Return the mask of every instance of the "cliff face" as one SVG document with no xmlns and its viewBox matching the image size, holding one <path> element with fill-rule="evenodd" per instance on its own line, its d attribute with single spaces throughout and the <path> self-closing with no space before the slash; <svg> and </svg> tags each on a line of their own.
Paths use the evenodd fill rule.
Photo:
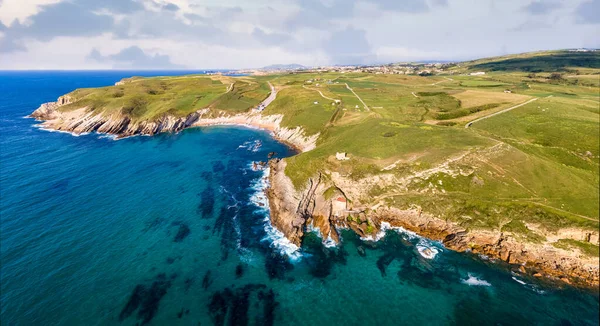
<svg viewBox="0 0 600 326">
<path fill-rule="evenodd" d="M 381 201 L 370 207 L 366 194 L 371 186 L 402 182 L 391 175 L 380 175 L 356 181 L 343 177 L 336 173 L 331 173 L 328 178 L 318 175 L 308 181 L 304 189 L 296 190 L 284 171 L 286 164 L 284 160 L 271 161 L 270 188 L 268 192 L 270 202 L 272 223 L 294 243 L 300 245 L 304 231 L 317 226 L 324 240 L 338 242 L 339 240 L 336 228 L 350 228 L 363 238 L 374 238 L 384 222 L 394 227 L 401 227 L 425 237 L 442 242 L 447 248 L 461 252 L 469 251 L 507 262 L 515 272 L 551 278 L 586 286 L 599 287 L 599 272 L 598 257 L 590 257 L 576 250 L 567 250 L 554 247 L 551 243 L 560 238 L 574 239 L 598 244 L 599 237 L 598 231 L 575 229 L 552 231 L 544 231 L 547 240 L 542 242 L 529 242 L 512 233 L 498 230 L 468 230 L 455 223 L 422 211 L 420 207 L 416 206 L 410 209 L 400 209 L 388 206 Z M 348 203 L 340 207 L 335 201 L 345 199 Z M 332 189 L 336 189 L 333 196 L 323 196 Z"/>
<path fill-rule="evenodd" d="M 258 111 L 235 115 L 221 115 L 217 117 L 213 117 L 209 109 L 204 109 L 193 112 L 184 117 L 163 116 L 151 121 L 134 121 L 127 116 L 120 114 L 105 115 L 100 112 L 91 111 L 84 107 L 72 111 L 60 110 L 61 106 L 72 103 L 72 99 L 68 96 L 61 96 L 57 101 L 43 104 L 31 114 L 31 117 L 45 121 L 41 124 L 44 128 L 71 132 L 77 134 L 95 132 L 113 134 L 119 137 L 124 137 L 136 135 L 152 135 L 164 132 L 178 132 L 186 128 L 196 126 L 225 125 L 244 125 L 268 130 L 272 132 L 275 138 L 301 151 L 308 151 L 315 148 L 319 134 L 306 136 L 302 127 L 290 128 L 282 127 L 281 123 L 283 116 L 279 115 L 262 116 Z"/>
<path fill-rule="evenodd" d="M 326 185 L 319 176 L 310 180 L 305 191 L 298 192 L 294 187 L 292 182 L 285 174 L 286 161 L 282 160 L 270 160 L 270 181 L 272 185 L 267 191 L 271 213 L 271 223 L 278 229 L 285 234 L 288 239 L 298 246 L 300 246 L 306 227 L 318 228 L 325 239 L 331 239 L 332 241 L 339 242 L 339 236 L 334 226 L 333 204 L 331 199 L 325 199 L 324 194 L 326 189 Z"/>
</svg>

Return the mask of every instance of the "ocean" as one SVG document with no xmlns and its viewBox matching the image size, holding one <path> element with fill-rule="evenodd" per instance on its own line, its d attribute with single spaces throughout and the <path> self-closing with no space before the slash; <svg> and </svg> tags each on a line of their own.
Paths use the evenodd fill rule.
<svg viewBox="0 0 600 326">
<path fill-rule="evenodd" d="M 266 171 L 253 171 L 252 161 L 265 161 L 270 151 L 283 158 L 295 153 L 265 132 L 241 127 L 210 127 L 189 129 L 177 134 L 162 134 L 152 137 L 134 137 L 118 140 L 97 133 L 78 136 L 39 129 L 35 120 L 25 117 L 39 106 L 77 88 L 112 85 L 123 77 L 180 74 L 184 72 L 108 71 L 50 72 L 0 72 L 0 296 L 2 325 L 399 325 L 598 325 L 599 294 L 568 287 L 559 289 L 511 274 L 498 263 L 445 249 L 442 245 L 398 229 L 383 230 L 379 242 L 362 240 L 349 230 L 342 230 L 342 244 L 328 248 L 315 233 L 309 233 L 301 248 L 295 248 L 270 226 L 264 190 Z"/>
</svg>

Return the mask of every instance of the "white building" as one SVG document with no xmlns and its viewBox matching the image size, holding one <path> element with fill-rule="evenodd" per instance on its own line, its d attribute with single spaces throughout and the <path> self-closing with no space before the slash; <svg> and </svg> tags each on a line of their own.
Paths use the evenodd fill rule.
<svg viewBox="0 0 600 326">
<path fill-rule="evenodd" d="M 349 158 L 345 152 L 337 152 L 336 155 L 336 159 L 341 161 L 348 160 L 349 160 Z"/>
</svg>

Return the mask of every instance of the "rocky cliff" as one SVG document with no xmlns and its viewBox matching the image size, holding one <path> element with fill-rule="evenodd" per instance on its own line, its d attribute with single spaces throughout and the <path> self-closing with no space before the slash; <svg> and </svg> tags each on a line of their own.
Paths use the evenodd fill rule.
<svg viewBox="0 0 600 326">
<path fill-rule="evenodd" d="M 197 126 L 224 125 L 243 125 L 268 130 L 272 132 L 275 138 L 301 151 L 308 151 L 315 148 L 319 133 L 307 137 L 302 127 L 288 128 L 281 126 L 283 115 L 270 115 L 264 116 L 259 112 L 254 111 L 237 115 L 217 114 L 208 109 L 204 109 L 193 112 L 184 117 L 177 117 L 168 115 L 162 116 L 151 121 L 145 120 L 133 120 L 127 115 L 116 113 L 107 115 L 100 112 L 92 111 L 85 107 L 72 110 L 61 110 L 62 106 L 72 103 L 72 99 L 68 96 L 60 96 L 57 101 L 43 104 L 30 115 L 32 117 L 43 121 L 42 127 L 48 129 L 71 132 L 77 134 L 93 132 L 112 134 L 120 138 L 136 135 L 152 135 L 164 132 L 178 132 L 186 128 Z"/>
<path fill-rule="evenodd" d="M 351 180 L 334 172 L 326 176 L 317 175 L 309 180 L 304 188 L 300 190 L 295 189 L 291 181 L 285 174 L 286 160 L 272 160 L 270 164 L 270 187 L 268 193 L 271 210 L 272 223 L 294 243 L 299 246 L 307 229 L 318 228 L 324 242 L 339 242 L 336 228 L 349 228 L 365 239 L 375 238 L 385 222 L 394 227 L 401 227 L 425 237 L 442 242 L 447 248 L 462 252 L 470 252 L 506 262 L 514 272 L 539 277 L 544 277 L 585 286 L 599 287 L 599 264 L 598 257 L 590 257 L 577 250 L 568 250 L 555 247 L 551 243 L 559 238 L 586 241 L 599 245 L 599 232 L 573 228 L 554 231 L 543 230 L 547 241 L 535 242 L 525 241 L 516 234 L 498 230 L 466 229 L 455 223 L 423 211 L 418 205 L 408 209 L 401 209 L 390 206 L 381 201 L 373 204 L 366 195 L 371 186 L 403 182 L 390 174 L 377 175 L 358 180 Z"/>
</svg>

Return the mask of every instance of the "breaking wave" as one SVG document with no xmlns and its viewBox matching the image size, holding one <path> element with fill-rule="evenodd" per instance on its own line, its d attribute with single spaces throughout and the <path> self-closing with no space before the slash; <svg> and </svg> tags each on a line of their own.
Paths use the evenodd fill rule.
<svg viewBox="0 0 600 326">
<path fill-rule="evenodd" d="M 462 278 L 461 283 L 471 286 L 484 286 L 488 287 L 491 286 L 491 283 L 482 279 L 477 278 L 477 277 L 470 273 L 468 273 L 468 277 L 467 279 L 463 279 Z"/>
<path fill-rule="evenodd" d="M 238 149 L 247 149 L 248 151 L 257 152 L 258 152 L 262 145 L 262 142 L 259 140 L 255 140 L 253 141 L 247 141 L 243 143 L 244 144 L 238 146 Z"/>
<path fill-rule="evenodd" d="M 361 240 L 366 241 L 378 241 L 385 237 L 387 230 L 392 230 L 401 234 L 407 237 L 410 241 L 418 240 L 416 247 L 419 254 L 423 257 L 427 259 L 433 259 L 443 250 L 441 249 L 442 245 L 438 243 L 428 239 L 420 236 L 414 232 L 407 230 L 402 227 L 397 227 L 391 226 L 391 224 L 387 222 L 382 222 L 380 227 L 380 231 L 375 234 L 375 236 L 369 235 L 370 236 L 361 237 Z"/>
<path fill-rule="evenodd" d="M 292 261 L 297 261 L 303 257 L 299 247 L 286 238 L 284 234 L 273 226 L 270 220 L 268 199 L 265 192 L 269 185 L 268 178 L 270 169 L 265 167 L 261 176 L 252 183 L 251 188 L 254 192 L 250 197 L 250 202 L 254 204 L 257 208 L 257 212 L 264 214 L 264 230 L 266 234 L 262 241 L 268 242 L 270 247 L 282 255 L 286 255 Z"/>
</svg>

